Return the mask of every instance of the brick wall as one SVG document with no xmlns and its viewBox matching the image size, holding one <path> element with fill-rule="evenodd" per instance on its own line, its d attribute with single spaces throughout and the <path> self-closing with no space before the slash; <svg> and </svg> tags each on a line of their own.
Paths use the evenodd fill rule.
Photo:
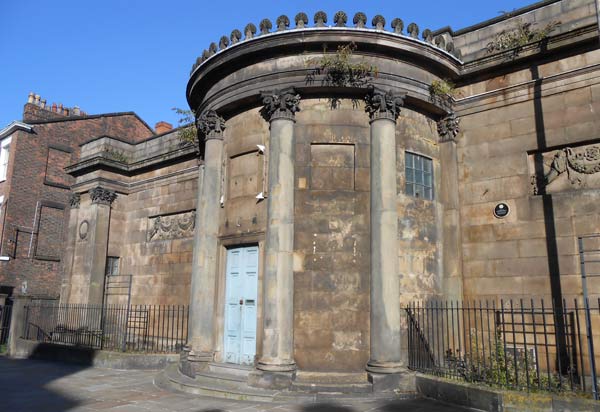
<svg viewBox="0 0 600 412">
<path fill-rule="evenodd" d="M 10 255 L 10 261 L 0 263 L 0 286 L 13 286 L 18 294 L 26 281 L 28 294 L 58 296 L 62 269 L 61 257 L 64 251 L 69 210 L 70 186 L 75 180 L 64 172 L 64 167 L 75 162 L 79 158 L 80 144 L 98 136 L 109 135 L 133 142 L 142 140 L 152 135 L 153 131 L 133 113 L 122 113 L 81 117 L 66 117 L 38 107 L 32 104 L 26 104 L 23 117 L 33 126 L 33 133 L 19 131 L 13 135 L 9 165 L 9 175 L 7 181 L 0 183 L 0 189 L 4 194 L 7 203 L 2 246 L 2 255 Z"/>
</svg>

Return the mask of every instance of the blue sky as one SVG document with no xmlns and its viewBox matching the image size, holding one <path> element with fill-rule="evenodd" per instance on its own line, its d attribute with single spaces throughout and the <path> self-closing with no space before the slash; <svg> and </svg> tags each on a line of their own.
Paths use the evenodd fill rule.
<svg viewBox="0 0 600 412">
<path fill-rule="evenodd" d="M 165 120 L 175 124 L 178 118 L 170 109 L 176 107 L 187 108 L 185 88 L 191 66 L 202 50 L 235 28 L 242 30 L 250 21 L 257 25 L 265 17 L 274 22 L 279 15 L 286 14 L 292 22 L 297 12 L 305 11 L 312 25 L 312 17 L 317 10 L 325 10 L 331 23 L 336 10 L 344 10 L 351 20 L 355 12 L 364 11 L 370 20 L 376 14 L 382 14 L 389 24 L 394 17 L 400 17 L 406 24 L 415 21 L 422 30 L 428 28 L 433 30 L 449 25 L 455 30 L 498 16 L 501 11 L 509 11 L 531 4 L 532 0 L 477 1 L 473 0 L 386 1 L 368 0 L 357 1 L 311 0 L 300 1 L 234 0 L 207 1 L 175 0 L 166 1 L 144 0 L 0 0 L 0 52 L 4 60 L 0 66 L 0 129 L 13 120 L 21 119 L 23 106 L 30 91 L 38 93 L 50 103 L 55 102 L 70 107 L 77 105 L 90 114 L 124 111 L 135 111 L 152 126 L 158 121 Z"/>
</svg>

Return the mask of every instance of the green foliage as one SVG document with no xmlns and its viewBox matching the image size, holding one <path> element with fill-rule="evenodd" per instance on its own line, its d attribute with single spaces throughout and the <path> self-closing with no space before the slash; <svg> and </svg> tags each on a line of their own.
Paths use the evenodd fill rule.
<svg viewBox="0 0 600 412">
<path fill-rule="evenodd" d="M 104 152 L 106 157 L 113 160 L 123 163 L 128 163 L 129 159 L 128 158 L 124 153 L 115 149 L 110 148 L 106 148 Z"/>
<path fill-rule="evenodd" d="M 439 103 L 443 106 L 447 106 L 448 107 L 452 106 L 453 99 L 459 95 L 454 84 L 449 80 L 444 79 L 442 80 L 433 80 L 429 88 L 430 96 L 431 101 L 435 103 Z"/>
<path fill-rule="evenodd" d="M 527 390 L 534 391 L 538 390 L 553 392 L 558 392 L 562 390 L 558 376 L 539 370 L 537 361 L 530 351 L 519 351 L 515 353 L 506 350 L 502 340 L 501 332 L 497 331 L 491 352 L 488 347 L 485 352 L 480 348 L 481 343 L 475 331 L 471 331 L 470 341 L 470 351 L 463 356 L 459 353 L 454 354 L 450 349 L 446 354 L 446 362 L 453 364 L 466 381 L 473 383 L 481 383 L 495 387 L 509 388 L 523 391 Z"/>
<path fill-rule="evenodd" d="M 488 54 L 509 50 L 513 50 L 512 57 L 516 57 L 526 45 L 539 42 L 547 38 L 549 34 L 562 23 L 559 21 L 553 21 L 541 28 L 534 28 L 534 24 L 530 23 L 526 23 L 519 20 L 516 28 L 510 31 L 503 31 L 497 34 L 492 41 L 487 44 L 486 50 Z"/>
<path fill-rule="evenodd" d="M 326 54 L 326 47 L 324 47 L 324 56 L 320 58 L 309 59 L 306 65 L 313 66 L 313 69 L 306 75 L 306 84 L 312 84 L 316 76 L 323 75 L 322 85 L 326 87 L 345 87 L 364 88 L 371 84 L 374 78 L 378 76 L 378 71 L 377 67 L 369 64 L 363 59 L 357 62 L 352 62 L 352 56 L 357 47 L 354 42 L 344 45 L 340 45 L 334 55 L 330 55 Z M 338 108 L 341 100 L 339 97 L 331 97 L 329 100 L 332 110 Z M 358 99 L 353 99 L 353 103 L 356 107 L 358 103 Z"/>
<path fill-rule="evenodd" d="M 197 130 L 195 126 L 195 113 L 193 110 L 189 110 L 178 108 L 172 108 L 179 117 L 178 124 L 179 129 L 178 132 L 178 138 L 183 145 L 195 145 L 197 142 Z"/>
</svg>

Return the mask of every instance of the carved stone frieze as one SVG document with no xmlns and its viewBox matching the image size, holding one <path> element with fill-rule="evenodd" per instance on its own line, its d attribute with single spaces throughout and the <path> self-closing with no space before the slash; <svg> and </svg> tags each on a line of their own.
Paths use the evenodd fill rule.
<svg viewBox="0 0 600 412">
<path fill-rule="evenodd" d="M 371 120 L 386 119 L 396 121 L 402 108 L 404 103 L 405 93 L 395 93 L 391 90 L 386 92 L 382 90 L 370 86 L 368 94 L 365 97 L 365 110 L 369 115 Z"/>
<path fill-rule="evenodd" d="M 196 212 L 194 211 L 190 211 L 171 215 L 156 216 L 149 219 L 147 238 L 148 241 L 166 240 L 181 238 L 192 237 L 194 233 Z"/>
<path fill-rule="evenodd" d="M 284 118 L 294 120 L 296 112 L 300 111 L 299 102 L 300 104 L 300 95 L 296 93 L 294 87 L 280 91 L 264 92 L 261 93 L 261 97 L 263 102 L 263 107 L 261 110 L 261 114 L 268 122 L 280 118 Z"/>
<path fill-rule="evenodd" d="M 544 153 L 530 154 L 531 185 L 533 194 L 542 194 L 582 188 L 600 188 L 600 143 L 576 147 L 568 147 Z"/>
<path fill-rule="evenodd" d="M 460 131 L 460 119 L 454 112 L 450 112 L 449 114 L 439 121 L 438 120 L 437 126 L 439 137 L 440 142 L 454 141 L 456 137 Z"/>
<path fill-rule="evenodd" d="M 70 199 L 70 207 L 74 209 L 76 209 L 80 207 L 80 205 L 81 195 L 78 193 L 72 193 Z"/>
<path fill-rule="evenodd" d="M 107 205 L 111 206 L 118 195 L 113 191 L 105 188 L 98 186 L 89 190 L 89 193 L 92 203 L 99 204 Z"/>
<path fill-rule="evenodd" d="M 198 118 L 196 123 L 199 134 L 203 136 L 205 140 L 214 139 L 223 139 L 223 132 L 226 128 L 225 121 L 222 117 L 218 115 L 216 111 L 212 110 L 209 110 L 202 113 Z"/>
</svg>

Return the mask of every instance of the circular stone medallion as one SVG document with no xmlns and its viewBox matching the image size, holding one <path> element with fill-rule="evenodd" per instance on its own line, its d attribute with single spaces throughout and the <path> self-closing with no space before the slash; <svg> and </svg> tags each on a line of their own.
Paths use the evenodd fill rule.
<svg viewBox="0 0 600 412">
<path fill-rule="evenodd" d="M 507 217 L 510 211 L 509 206 L 505 203 L 500 203 L 495 206 L 494 211 L 494 216 L 497 218 L 501 218 Z"/>
</svg>

